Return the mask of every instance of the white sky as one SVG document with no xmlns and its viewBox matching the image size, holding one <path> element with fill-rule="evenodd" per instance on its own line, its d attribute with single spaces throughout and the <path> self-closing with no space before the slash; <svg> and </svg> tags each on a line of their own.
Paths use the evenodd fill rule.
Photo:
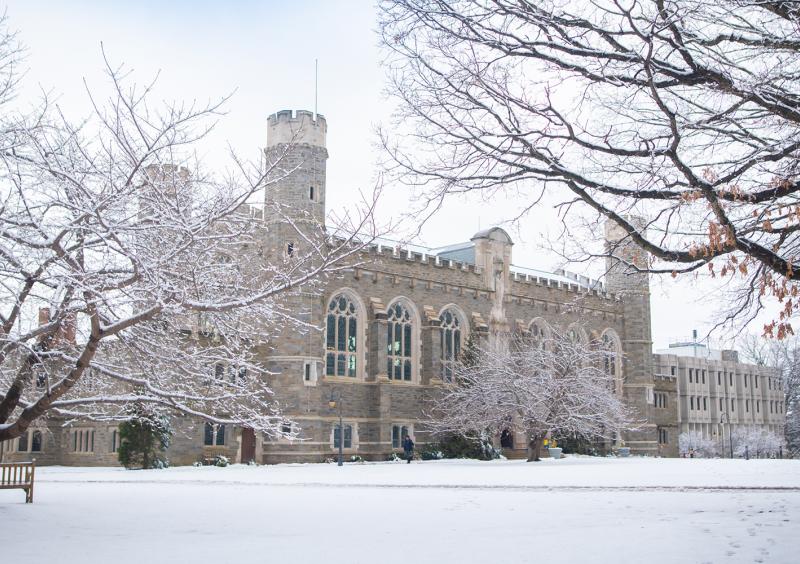
<svg viewBox="0 0 800 564">
<path fill-rule="evenodd" d="M 65 112 L 78 118 L 90 112 L 83 79 L 94 89 L 106 87 L 100 43 L 113 63 L 123 63 L 134 72 L 138 82 L 147 82 L 160 70 L 159 91 L 166 100 L 205 101 L 236 92 L 227 106 L 228 112 L 205 147 L 203 158 L 221 162 L 227 143 L 244 154 L 255 156 L 266 141 L 266 117 L 281 109 L 314 109 L 314 60 L 319 59 L 319 110 L 328 120 L 328 210 L 344 206 L 358 197 L 358 191 L 372 188 L 376 175 L 375 127 L 388 122 L 392 105 L 383 93 L 384 77 L 376 33 L 374 0 L 282 1 L 235 0 L 224 2 L 177 0 L 172 1 L 142 0 L 135 2 L 91 0 L 7 0 L 9 24 L 26 47 L 27 74 L 20 98 L 24 101 L 37 97 L 41 89 L 54 93 Z M 688 280 L 678 284 L 669 279 L 653 283 L 653 347 L 664 348 L 669 340 L 709 329 L 718 303 L 713 288 Z M 480 228 L 488 227 L 514 214 L 519 205 L 510 198 L 503 201 L 453 202 L 423 230 L 419 244 L 437 246 L 467 240 Z M 555 211 L 544 207 L 510 230 L 514 242 L 514 264 L 549 270 L 555 269 L 557 259 L 539 246 L 546 231 L 557 230 Z M 410 196 L 403 188 L 389 186 L 382 210 L 387 216 L 407 207 Z M 579 265 L 569 269 L 582 273 Z"/>
</svg>

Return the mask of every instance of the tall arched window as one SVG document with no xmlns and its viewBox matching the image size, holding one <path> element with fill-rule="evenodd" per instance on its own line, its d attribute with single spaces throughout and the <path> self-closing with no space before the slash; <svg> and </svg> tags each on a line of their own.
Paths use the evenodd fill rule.
<svg viewBox="0 0 800 564">
<path fill-rule="evenodd" d="M 529 333 L 531 344 L 535 347 L 540 349 L 544 347 L 546 341 L 550 335 L 546 323 L 542 318 L 532 320 L 529 326 Z"/>
<path fill-rule="evenodd" d="M 455 365 L 459 358 L 461 347 L 462 330 L 460 317 L 456 311 L 451 308 L 446 308 L 440 315 L 441 346 L 442 378 L 443 382 L 452 382 L 454 377 Z"/>
<path fill-rule="evenodd" d="M 408 309 L 400 301 L 389 307 L 387 312 L 388 320 L 388 339 L 387 374 L 390 379 L 408 381 L 412 380 L 412 349 L 413 342 L 412 317 Z"/>
<path fill-rule="evenodd" d="M 603 352 L 603 369 L 605 373 L 613 379 L 616 393 L 621 396 L 622 392 L 621 357 L 621 347 L 619 339 L 613 330 L 608 329 L 601 335 L 601 345 Z"/>
<path fill-rule="evenodd" d="M 581 326 L 576 323 L 572 323 L 568 328 L 567 333 L 568 338 L 574 343 L 579 344 L 584 344 L 588 343 L 588 338 L 585 331 Z"/>
<path fill-rule="evenodd" d="M 358 324 L 357 307 L 346 294 L 338 294 L 329 301 L 326 325 L 326 375 L 356 377 L 357 372 Z"/>
</svg>

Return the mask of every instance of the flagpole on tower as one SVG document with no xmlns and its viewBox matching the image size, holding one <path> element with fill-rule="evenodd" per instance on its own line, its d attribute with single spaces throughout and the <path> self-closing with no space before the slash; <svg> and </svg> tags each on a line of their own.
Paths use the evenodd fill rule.
<svg viewBox="0 0 800 564">
<path fill-rule="evenodd" d="M 315 79 L 314 112 L 314 118 L 316 121 L 316 118 L 318 111 L 318 59 L 315 58 Z"/>
</svg>

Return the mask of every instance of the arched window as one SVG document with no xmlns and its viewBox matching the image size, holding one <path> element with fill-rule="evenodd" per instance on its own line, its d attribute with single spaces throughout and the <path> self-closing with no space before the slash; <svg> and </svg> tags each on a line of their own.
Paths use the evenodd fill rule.
<svg viewBox="0 0 800 564">
<path fill-rule="evenodd" d="M 602 338 L 602 345 L 604 353 L 603 362 L 603 369 L 605 373 L 612 377 L 617 377 L 616 364 L 616 347 L 614 342 L 610 335 L 604 334 Z"/>
<path fill-rule="evenodd" d="M 406 381 L 412 381 L 412 357 L 413 345 L 412 316 L 407 307 L 399 301 L 387 308 L 388 322 L 388 337 L 387 374 L 390 379 Z"/>
<path fill-rule="evenodd" d="M 460 316 L 453 308 L 446 308 L 440 315 L 441 346 L 442 378 L 443 382 L 452 382 L 454 377 L 455 365 L 459 358 L 461 347 L 462 329 Z"/>
<path fill-rule="evenodd" d="M 616 393 L 621 396 L 622 392 L 621 353 L 622 353 L 619 339 L 613 330 L 608 329 L 601 335 L 601 345 L 603 353 L 603 371 L 614 380 L 614 384 Z"/>
<path fill-rule="evenodd" d="M 567 333 L 567 337 L 574 343 L 579 344 L 577 343 L 585 344 L 589 341 L 585 331 L 581 326 L 576 323 L 572 323 L 568 328 Z"/>
<path fill-rule="evenodd" d="M 535 347 L 540 349 L 544 347 L 546 340 L 550 337 L 549 330 L 545 321 L 540 318 L 532 320 L 529 326 L 529 337 L 532 345 Z"/>
<path fill-rule="evenodd" d="M 358 336 L 358 322 L 357 307 L 351 298 L 344 294 L 338 294 L 329 301 L 326 325 L 326 375 L 356 377 L 357 372 Z"/>
</svg>

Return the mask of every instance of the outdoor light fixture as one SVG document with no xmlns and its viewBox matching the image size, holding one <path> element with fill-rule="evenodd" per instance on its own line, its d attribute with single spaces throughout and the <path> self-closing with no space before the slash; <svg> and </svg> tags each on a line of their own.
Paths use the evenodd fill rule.
<svg viewBox="0 0 800 564">
<path fill-rule="evenodd" d="M 344 432 L 342 416 L 342 409 L 341 392 L 335 395 L 333 390 L 331 390 L 331 394 L 329 399 L 328 404 L 331 409 L 335 409 L 338 404 L 339 426 L 338 424 L 339 434 L 338 457 L 337 466 L 343 466 L 343 454 Z"/>
<path fill-rule="evenodd" d="M 733 459 L 734 457 L 733 450 L 732 431 L 732 427 L 729 415 L 727 411 L 720 414 L 720 424 L 721 426 L 726 418 L 727 420 L 729 431 L 730 454 L 730 458 Z M 722 433 L 723 451 L 724 449 L 724 428 L 722 428 Z"/>
</svg>

